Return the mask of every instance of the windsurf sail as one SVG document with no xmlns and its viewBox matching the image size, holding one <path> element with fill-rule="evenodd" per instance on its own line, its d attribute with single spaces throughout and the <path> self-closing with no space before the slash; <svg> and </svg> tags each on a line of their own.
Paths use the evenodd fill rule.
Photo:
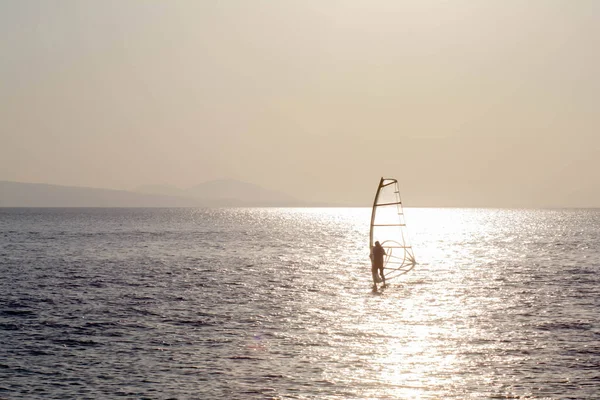
<svg viewBox="0 0 600 400">
<path fill-rule="evenodd" d="M 379 241 L 386 253 L 384 260 L 384 275 L 386 280 L 402 275 L 413 269 L 416 263 L 412 247 L 409 242 L 406 230 L 406 226 L 399 189 L 398 183 L 396 179 L 386 178 L 382 177 L 379 183 L 373 204 L 370 228 L 370 238 L 369 247 L 372 260 L 373 251 L 373 247 L 376 241 Z"/>
</svg>

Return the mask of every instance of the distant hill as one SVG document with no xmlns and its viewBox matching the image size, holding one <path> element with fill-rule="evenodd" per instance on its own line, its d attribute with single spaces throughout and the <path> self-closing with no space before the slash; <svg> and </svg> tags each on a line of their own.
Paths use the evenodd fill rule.
<svg viewBox="0 0 600 400">
<path fill-rule="evenodd" d="M 158 195 L 150 195 L 128 191 L 55 185 L 0 181 L 0 207 L 158 207 L 162 206 L 169 207 L 177 207 L 198 206 L 197 201 L 181 197 Z"/>
<path fill-rule="evenodd" d="M 218 207 L 273 206 L 308 206 L 315 205 L 299 201 L 285 194 L 269 190 L 249 183 L 232 180 L 209 181 L 189 189 L 180 189 L 168 186 L 147 186 L 139 188 L 135 191 L 116 190 L 18 182 L 0 181 L 0 207 Z"/>
<path fill-rule="evenodd" d="M 307 205 L 284 193 L 266 189 L 254 184 L 231 179 L 224 179 L 222 180 L 215 180 L 206 182 L 187 189 L 180 189 L 172 186 L 164 185 L 157 185 L 143 186 L 137 189 L 136 192 L 148 194 L 178 196 L 196 199 L 206 203 L 238 204 L 262 206 L 278 206 Z"/>
<path fill-rule="evenodd" d="M 171 196 L 179 196 L 184 197 L 187 195 L 185 190 L 177 188 L 178 187 L 167 185 L 144 185 L 146 186 L 141 186 L 135 189 L 134 192 L 146 194 L 162 195 Z"/>
</svg>

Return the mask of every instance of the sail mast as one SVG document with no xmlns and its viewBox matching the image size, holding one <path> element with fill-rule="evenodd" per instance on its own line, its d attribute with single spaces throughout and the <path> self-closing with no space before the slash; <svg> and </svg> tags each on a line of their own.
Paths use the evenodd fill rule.
<svg viewBox="0 0 600 400">
<path fill-rule="evenodd" d="M 380 191 L 383 184 L 384 179 L 385 178 L 381 177 L 375 196 L 373 203 L 371 219 L 370 227 L 369 248 L 371 253 L 374 244 L 373 241 L 373 231 L 376 213 L 377 205 L 377 203 Z"/>
</svg>

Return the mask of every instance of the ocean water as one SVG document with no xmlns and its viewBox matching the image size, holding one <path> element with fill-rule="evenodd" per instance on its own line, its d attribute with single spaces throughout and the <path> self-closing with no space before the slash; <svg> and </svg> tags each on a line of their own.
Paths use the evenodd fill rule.
<svg viewBox="0 0 600 400">
<path fill-rule="evenodd" d="M 106 398 L 159 399 L 333 399 L 600 398 L 600 210 L 406 209 L 407 224 L 418 265 L 408 274 L 391 282 L 383 294 L 372 294 L 367 244 L 370 209 L 0 209 L 0 399 L 89 399 Z"/>
</svg>

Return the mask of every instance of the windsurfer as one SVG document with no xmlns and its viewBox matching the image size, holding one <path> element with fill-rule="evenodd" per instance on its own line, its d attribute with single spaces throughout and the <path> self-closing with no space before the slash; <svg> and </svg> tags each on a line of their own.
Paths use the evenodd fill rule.
<svg viewBox="0 0 600 400">
<path fill-rule="evenodd" d="M 384 257 L 386 254 L 385 249 L 381 245 L 379 241 L 376 241 L 373 247 L 372 252 L 372 274 L 375 288 L 378 282 L 383 282 L 383 286 L 385 286 L 384 265 Z"/>
</svg>

